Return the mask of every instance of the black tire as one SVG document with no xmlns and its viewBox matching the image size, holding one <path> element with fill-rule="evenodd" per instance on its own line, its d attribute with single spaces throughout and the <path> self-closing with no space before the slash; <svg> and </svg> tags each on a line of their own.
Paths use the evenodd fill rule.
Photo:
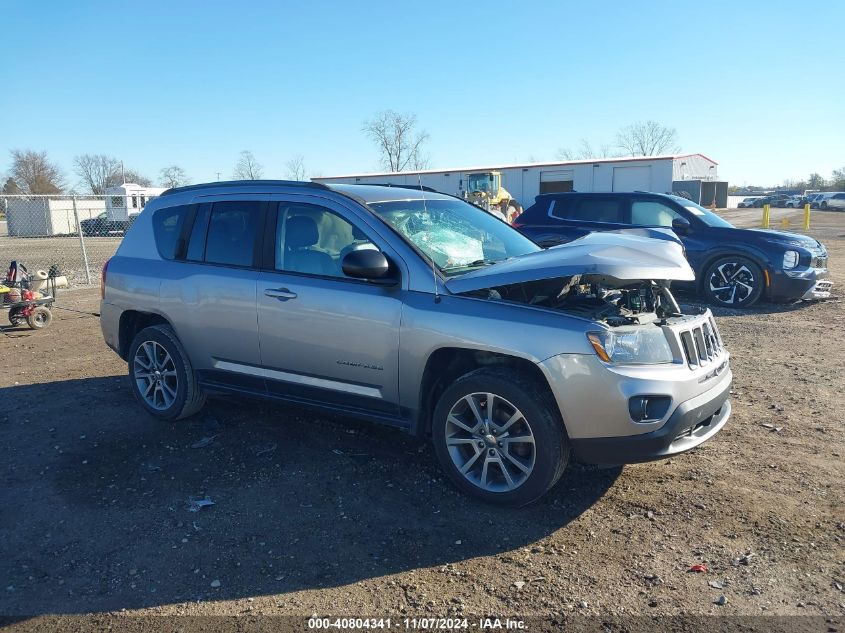
<svg viewBox="0 0 845 633">
<path fill-rule="evenodd" d="M 26 317 L 26 321 L 29 327 L 36 330 L 43 329 L 49 326 L 52 321 L 52 314 L 50 310 L 42 305 L 34 308 L 32 312 Z"/>
<path fill-rule="evenodd" d="M 206 397 L 199 386 L 196 375 L 184 349 L 170 326 L 166 325 L 155 325 L 144 329 L 136 335 L 129 349 L 128 362 L 128 376 L 130 388 L 138 401 L 150 414 L 159 419 L 170 421 L 186 418 L 198 412 L 205 405 Z M 165 350 L 172 362 L 176 379 L 175 394 L 169 404 L 156 407 L 149 403 L 141 391 L 139 381 L 144 379 L 135 375 L 142 370 L 136 361 L 139 348 L 148 343 L 157 345 Z"/>
<path fill-rule="evenodd" d="M 823 201 L 819 204 L 819 208 L 823 210 L 827 210 L 828 208 L 828 203 L 827 201 Z"/>
<path fill-rule="evenodd" d="M 721 307 L 740 308 L 748 308 L 758 301 L 762 295 L 764 286 L 764 279 L 761 267 L 749 258 L 737 255 L 720 257 L 708 266 L 702 278 L 702 290 L 704 295 L 710 303 Z"/>
<path fill-rule="evenodd" d="M 25 322 L 27 319 L 20 314 L 20 308 L 14 308 L 9 310 L 8 317 L 9 322 L 13 326 L 18 326 Z"/>
<path fill-rule="evenodd" d="M 465 374 L 444 391 L 435 408 L 432 423 L 432 439 L 436 455 L 447 476 L 458 489 L 471 496 L 496 505 L 518 507 L 534 502 L 556 484 L 569 462 L 570 450 L 563 423 L 556 405 L 549 393 L 534 381 L 513 371 L 500 368 L 482 368 Z M 447 445 L 447 421 L 454 407 L 471 394 L 484 394 L 490 393 L 520 411 L 533 436 L 533 467 L 523 482 L 514 489 L 502 491 L 486 490 L 460 472 Z M 496 451 L 496 445 L 491 445 L 477 451 L 486 461 L 488 450 Z M 499 470 L 499 479 L 503 473 Z"/>
</svg>

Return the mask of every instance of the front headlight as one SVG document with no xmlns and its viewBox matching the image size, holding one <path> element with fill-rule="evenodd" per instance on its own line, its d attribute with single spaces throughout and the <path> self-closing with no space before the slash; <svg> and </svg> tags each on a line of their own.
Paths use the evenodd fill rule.
<svg viewBox="0 0 845 633">
<path fill-rule="evenodd" d="M 619 364 L 647 364 L 670 363 L 674 360 L 670 347 L 661 328 L 642 328 L 634 330 L 616 332 L 607 330 L 587 333 L 587 338 L 598 356 L 605 362 Z"/>
<path fill-rule="evenodd" d="M 799 254 L 797 251 L 789 250 L 784 253 L 783 262 L 783 269 L 790 269 L 794 268 L 798 265 L 799 259 Z"/>
</svg>

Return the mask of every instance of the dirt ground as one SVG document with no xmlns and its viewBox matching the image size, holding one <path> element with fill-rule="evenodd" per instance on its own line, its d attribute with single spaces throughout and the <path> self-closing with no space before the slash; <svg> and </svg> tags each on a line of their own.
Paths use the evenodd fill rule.
<svg viewBox="0 0 845 633">
<path fill-rule="evenodd" d="M 717 311 L 719 328 L 732 354 L 734 416 L 718 436 L 692 453 L 653 463 L 606 469 L 574 465 L 550 494 L 530 508 L 501 511 L 458 494 L 442 477 L 430 446 L 385 428 L 254 401 L 212 401 L 197 418 L 175 424 L 155 423 L 134 403 L 125 381 L 125 364 L 103 344 L 96 316 L 56 309 L 54 325 L 41 333 L 17 328 L 0 336 L 0 448 L 0 614 L 26 616 L 112 612 L 197 615 L 318 614 L 383 616 L 466 614 L 534 615 L 599 614 L 823 615 L 840 621 L 845 611 L 845 310 L 838 299 L 813 304 L 761 305 L 748 312 Z M 845 213 L 815 212 L 811 234 L 827 243 L 837 295 L 845 288 Z M 83 312 L 98 310 L 97 290 L 67 291 L 58 305 Z M 725 212 L 727 218 L 749 226 L 760 218 L 758 210 Z M 216 504 L 192 513 L 189 502 L 209 497 Z M 773 213 L 774 227 L 786 215 L 796 227 L 800 212 Z"/>
</svg>

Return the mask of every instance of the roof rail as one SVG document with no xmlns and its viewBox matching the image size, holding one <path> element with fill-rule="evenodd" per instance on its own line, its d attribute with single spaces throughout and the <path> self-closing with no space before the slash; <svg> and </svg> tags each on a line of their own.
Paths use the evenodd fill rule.
<svg viewBox="0 0 845 633">
<path fill-rule="evenodd" d="M 266 186 L 277 186 L 296 187 L 325 190 L 330 188 L 318 182 L 300 181 L 278 180 L 237 180 L 235 181 L 220 181 L 182 186 L 168 189 L 159 195 L 163 196 L 192 191 L 215 188 L 224 188 Z"/>
<path fill-rule="evenodd" d="M 431 187 L 412 184 L 377 183 L 368 183 L 348 183 L 353 184 L 367 186 L 373 186 L 397 188 L 416 190 L 420 190 L 435 193 L 443 193 Z"/>
</svg>

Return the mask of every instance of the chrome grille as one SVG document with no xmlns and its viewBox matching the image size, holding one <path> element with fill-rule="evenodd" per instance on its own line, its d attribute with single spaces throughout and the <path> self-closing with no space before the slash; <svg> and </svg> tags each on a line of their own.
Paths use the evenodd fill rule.
<svg viewBox="0 0 845 633">
<path fill-rule="evenodd" d="M 695 368 L 709 364 L 723 355 L 724 346 L 712 316 L 708 314 L 707 316 L 696 322 L 690 327 L 676 330 L 684 358 L 689 366 Z"/>
</svg>

